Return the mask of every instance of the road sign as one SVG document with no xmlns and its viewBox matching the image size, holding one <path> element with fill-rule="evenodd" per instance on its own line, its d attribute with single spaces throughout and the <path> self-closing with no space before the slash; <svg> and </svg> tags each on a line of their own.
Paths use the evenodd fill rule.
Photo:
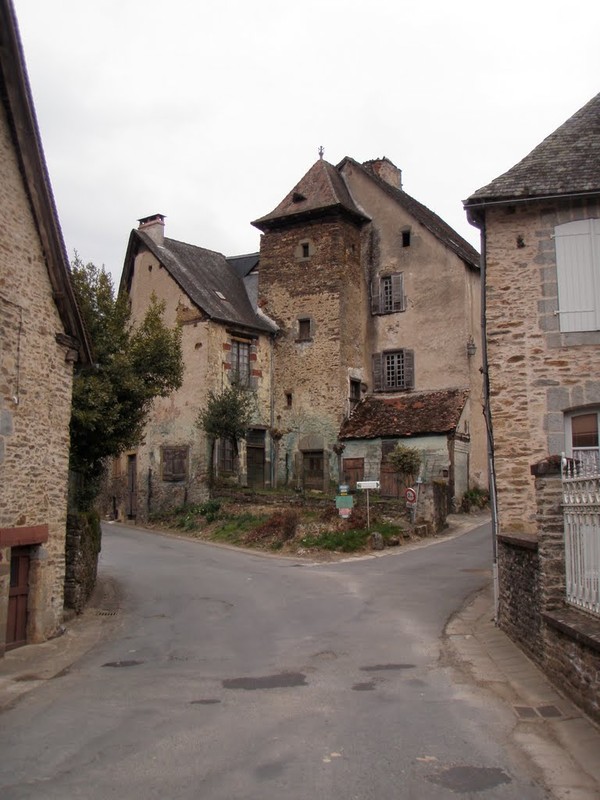
<svg viewBox="0 0 600 800">
<path fill-rule="evenodd" d="M 380 481 L 376 480 L 372 480 L 370 481 L 358 481 L 356 484 L 357 489 L 366 490 L 379 490 L 380 486 Z"/>
<path fill-rule="evenodd" d="M 405 498 L 407 502 L 407 503 L 411 504 L 415 503 L 417 499 L 417 495 L 415 490 L 414 489 L 409 487 L 405 491 Z"/>
<path fill-rule="evenodd" d="M 354 504 L 354 498 L 350 495 L 337 495 L 336 498 L 336 508 L 341 509 L 346 508 L 351 509 Z"/>
</svg>

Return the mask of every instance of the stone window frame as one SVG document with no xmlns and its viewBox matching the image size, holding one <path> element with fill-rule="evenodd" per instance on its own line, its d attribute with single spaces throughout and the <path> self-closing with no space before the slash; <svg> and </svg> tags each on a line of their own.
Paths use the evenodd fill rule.
<svg viewBox="0 0 600 800">
<path fill-rule="evenodd" d="M 314 319 L 310 316 L 304 315 L 297 318 L 296 327 L 296 337 L 295 341 L 298 343 L 303 343 L 312 342 L 314 337 Z"/>
<path fill-rule="evenodd" d="M 314 243 L 310 238 L 306 238 L 300 240 L 297 244 L 294 253 L 295 259 L 300 262 L 305 261 L 309 261 L 315 253 L 316 251 Z"/>
<path fill-rule="evenodd" d="M 569 410 L 564 412 L 565 453 L 567 457 L 572 458 L 583 463 L 585 467 L 591 467 L 597 470 L 600 465 L 600 406 L 595 405 Z M 574 444 L 572 422 L 574 418 L 587 416 L 596 416 L 596 446 L 580 446 L 578 447 Z"/>
<path fill-rule="evenodd" d="M 373 374 L 373 391 L 378 392 L 387 392 L 406 391 L 414 389 L 415 381 L 414 351 L 407 349 L 395 349 L 373 354 L 372 358 Z M 393 372 L 397 378 L 391 383 L 389 378 Z"/>
</svg>

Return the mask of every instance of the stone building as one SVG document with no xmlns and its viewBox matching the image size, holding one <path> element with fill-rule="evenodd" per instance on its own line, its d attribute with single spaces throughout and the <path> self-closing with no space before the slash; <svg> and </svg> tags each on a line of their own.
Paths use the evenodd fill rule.
<svg viewBox="0 0 600 800">
<path fill-rule="evenodd" d="M 273 211 L 252 223 L 261 230 L 259 304 L 280 328 L 274 344 L 273 402 L 276 426 L 281 436 L 277 465 L 277 480 L 320 490 L 350 474 L 353 479 L 378 479 L 387 452 L 397 441 L 415 436 L 434 437 L 440 433 L 437 406 L 443 394 L 431 403 L 431 391 L 459 392 L 464 401 L 451 426 L 455 431 L 462 414 L 461 445 L 449 447 L 445 439 L 432 476 L 449 478 L 451 495 L 457 499 L 469 486 L 487 486 L 481 375 L 479 254 L 435 214 L 402 190 L 401 171 L 386 157 L 361 164 L 347 157 L 336 167 L 320 158 Z M 406 426 L 395 430 L 385 422 L 385 415 L 372 417 L 368 432 L 353 438 L 353 421 L 386 399 L 403 398 L 421 410 L 419 432 Z"/>
<path fill-rule="evenodd" d="M 600 93 L 510 170 L 471 195 L 464 204 L 470 221 L 481 229 L 484 258 L 488 394 L 494 446 L 494 469 L 497 503 L 499 599 L 498 621 L 590 714 L 600 717 L 600 535 L 596 506 L 584 509 L 589 513 L 579 551 L 586 572 L 580 579 L 588 588 L 588 599 L 570 594 L 563 531 L 569 504 L 561 487 L 561 452 L 576 463 L 597 471 L 599 460 L 598 422 L 600 406 Z"/>
<path fill-rule="evenodd" d="M 156 400 L 142 445 L 116 462 L 112 483 L 112 512 L 142 518 L 162 505 L 205 499 L 209 457 L 207 443 L 195 423 L 209 393 L 228 385 L 228 376 L 242 371 L 258 394 L 255 421 L 242 449 L 236 469 L 243 484 L 323 491 L 345 480 L 346 475 L 377 479 L 390 447 L 402 439 L 418 439 L 430 453 L 428 478 L 448 479 L 451 496 L 457 498 L 469 487 L 487 485 L 487 475 L 481 387 L 479 256 L 475 250 L 436 215 L 402 190 L 400 172 L 387 158 L 360 164 L 347 157 L 336 167 L 320 158 L 273 211 L 252 223 L 262 231 L 260 253 L 234 258 L 165 238 L 163 216 L 145 217 L 130 238 L 121 288 L 130 293 L 134 318 L 141 318 L 153 292 L 167 302 L 167 322 L 182 325 L 186 369 L 183 387 L 166 400 Z M 372 407 L 373 400 L 411 397 L 412 409 L 419 408 L 420 429 L 371 424 L 368 435 L 351 436 L 346 421 Z M 218 475 L 228 475 L 233 469 L 230 444 L 219 442 L 215 464 Z M 173 459 L 179 466 L 176 471 L 167 466 Z"/>
<path fill-rule="evenodd" d="M 123 518 L 147 519 L 150 514 L 163 508 L 201 502 L 207 498 L 209 445 L 197 422 L 199 412 L 206 404 L 210 392 L 219 393 L 233 377 L 250 386 L 257 394 L 253 426 L 242 446 L 238 465 L 230 442 L 219 442 L 216 452 L 216 473 L 222 478 L 239 471 L 242 483 L 262 486 L 270 484 L 271 440 L 270 385 L 273 325 L 256 307 L 256 255 L 226 259 L 222 254 L 164 237 L 164 215 L 157 214 L 140 220 L 139 229 L 131 231 L 120 288 L 130 296 L 133 323 L 143 317 L 153 294 L 166 303 L 165 324 L 182 327 L 182 346 L 185 368 L 182 387 L 168 397 L 155 399 L 141 445 L 114 461 L 109 484 L 109 511 Z"/>
<path fill-rule="evenodd" d="M 8 649 L 29 642 L 40 642 L 55 633 L 63 618 L 70 408 L 73 364 L 90 361 L 89 346 L 70 282 L 69 269 L 40 139 L 13 7 L 8 0 L 0 0 L 0 200 L 3 217 L 0 239 L 0 656 Z"/>
</svg>

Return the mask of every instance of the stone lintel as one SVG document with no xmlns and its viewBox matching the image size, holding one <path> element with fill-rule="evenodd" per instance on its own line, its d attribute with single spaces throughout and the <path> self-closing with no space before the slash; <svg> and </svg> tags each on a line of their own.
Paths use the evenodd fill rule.
<svg viewBox="0 0 600 800">
<path fill-rule="evenodd" d="M 538 540 L 535 535 L 518 532 L 505 532 L 501 534 L 498 534 L 498 541 L 512 547 L 536 551 L 538 550 Z"/>
<path fill-rule="evenodd" d="M 11 547 L 36 544 L 41 544 L 47 542 L 49 537 L 49 529 L 47 524 L 35 526 L 24 526 L 9 528 L 0 528 L 0 547 Z"/>
</svg>

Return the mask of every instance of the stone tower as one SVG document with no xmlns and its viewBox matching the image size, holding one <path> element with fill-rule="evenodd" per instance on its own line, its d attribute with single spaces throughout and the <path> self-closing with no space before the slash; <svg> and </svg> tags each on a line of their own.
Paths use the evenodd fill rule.
<svg viewBox="0 0 600 800">
<path fill-rule="evenodd" d="M 274 435 L 279 436 L 278 478 L 281 483 L 296 481 L 306 488 L 323 489 L 332 481 L 338 481 L 337 460 L 334 456 L 340 424 L 356 400 L 366 379 L 365 342 L 367 336 L 368 300 L 367 284 L 361 268 L 361 230 L 369 218 L 355 206 L 339 171 L 321 158 L 272 212 L 252 223 L 263 232 L 260 249 L 259 306 L 281 329 L 274 345 L 273 372 Z"/>
</svg>

